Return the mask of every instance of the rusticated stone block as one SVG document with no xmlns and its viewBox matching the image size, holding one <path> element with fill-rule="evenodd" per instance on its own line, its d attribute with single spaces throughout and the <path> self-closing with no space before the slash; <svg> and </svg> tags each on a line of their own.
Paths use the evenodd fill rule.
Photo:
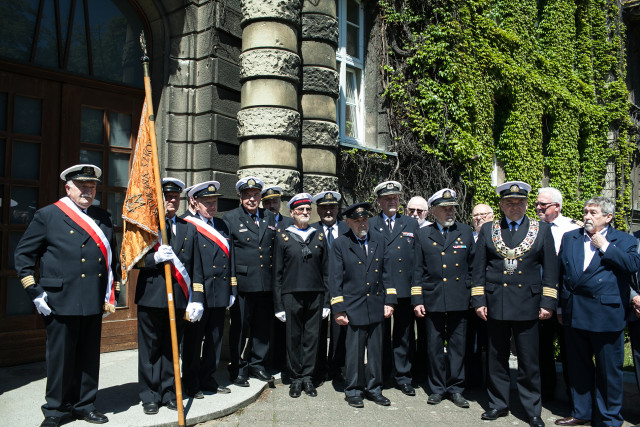
<svg viewBox="0 0 640 427">
<path fill-rule="evenodd" d="M 301 151 L 302 167 L 303 172 L 315 173 L 332 175 L 336 175 L 336 154 L 334 149 L 320 148 L 303 147 Z"/>
<path fill-rule="evenodd" d="M 243 18 L 242 25 L 246 25 L 252 21 L 261 20 L 268 20 L 273 19 L 290 22 L 293 24 L 298 24 L 301 7 L 299 0 L 242 0 L 242 10 Z"/>
<path fill-rule="evenodd" d="M 336 16 L 336 0 L 302 0 L 302 14 L 311 12 L 316 13 L 320 13 L 328 15 L 334 17 Z"/>
<path fill-rule="evenodd" d="M 282 187 L 284 195 L 289 197 L 299 192 L 300 186 L 300 173 L 296 170 L 273 168 L 250 167 L 238 170 L 238 178 L 240 179 L 247 176 L 254 176 L 260 178 L 267 185 L 278 185 Z"/>
<path fill-rule="evenodd" d="M 288 79 L 296 83 L 299 81 L 300 57 L 296 54 L 285 50 L 273 49 L 257 49 L 244 52 L 240 55 L 241 66 L 240 75 L 241 81 L 253 77 L 276 77 Z"/>
<path fill-rule="evenodd" d="M 303 69 L 303 92 L 312 92 L 324 94 L 337 98 L 339 94 L 339 76 L 337 71 L 331 69 L 319 67 L 305 66 Z"/>
<path fill-rule="evenodd" d="M 256 107 L 246 109 L 239 111 L 237 115 L 238 125 L 238 137 L 241 138 L 268 136 L 278 136 L 298 140 L 300 137 L 300 115 L 298 111 L 280 108 Z"/>
<path fill-rule="evenodd" d="M 249 24 L 245 27 L 242 33 L 242 47 L 243 51 L 258 48 L 277 48 L 287 50 L 293 52 L 297 52 L 298 34 L 297 27 L 279 22 L 267 21 L 260 21 Z"/>
<path fill-rule="evenodd" d="M 335 101 L 332 97 L 326 95 L 310 94 L 303 94 L 301 102 L 303 120 L 312 119 L 323 120 L 333 122 L 337 122 L 337 117 Z"/>
<path fill-rule="evenodd" d="M 263 79 L 247 80 L 242 84 L 241 93 L 241 108 L 260 106 L 273 106 L 286 107 L 294 110 L 298 110 L 298 85 L 286 80 L 265 78 Z"/>
<path fill-rule="evenodd" d="M 336 48 L 338 44 L 338 22 L 337 20 L 326 15 L 316 14 L 304 14 L 302 17 L 302 40 L 322 40 L 330 43 Z"/>
<path fill-rule="evenodd" d="M 334 147 L 338 147 L 339 129 L 337 124 L 332 122 L 311 120 L 303 120 L 302 125 L 302 146 L 317 145 Z"/>
<path fill-rule="evenodd" d="M 242 142 L 239 151 L 239 164 L 245 167 L 264 167 L 277 166 L 294 169 L 298 169 L 298 145 L 295 141 L 273 138 L 261 138 L 259 139 L 249 139 Z"/>
<path fill-rule="evenodd" d="M 336 50 L 334 46 L 326 42 L 311 40 L 307 40 L 301 42 L 301 53 L 303 66 L 308 66 L 308 65 L 324 67 L 336 70 Z"/>
<path fill-rule="evenodd" d="M 339 191 L 338 185 L 338 181 L 337 177 L 333 176 L 321 175 L 305 173 L 303 175 L 303 191 L 307 192 L 313 195 L 317 194 L 324 191 Z M 343 202 L 343 206 L 345 205 Z"/>
</svg>

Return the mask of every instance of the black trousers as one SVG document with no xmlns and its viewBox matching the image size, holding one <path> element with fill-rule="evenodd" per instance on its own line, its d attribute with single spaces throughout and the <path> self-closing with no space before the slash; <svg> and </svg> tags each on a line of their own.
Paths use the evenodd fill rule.
<svg viewBox="0 0 640 427">
<path fill-rule="evenodd" d="M 554 399 L 557 379 L 554 341 L 557 336 L 560 349 L 560 356 L 562 364 L 563 376 L 566 387 L 567 393 L 569 393 L 570 384 L 569 382 L 568 369 L 566 361 L 566 353 L 565 338 L 562 327 L 558 322 L 555 314 L 549 319 L 540 321 L 540 356 L 541 392 L 544 399 Z"/>
<path fill-rule="evenodd" d="M 214 375 L 220 360 L 226 309 L 224 306 L 215 308 L 206 308 L 200 321 L 186 324 L 183 338 L 182 361 L 182 378 L 184 390 L 191 396 L 200 390 L 211 391 L 216 391 L 218 385 L 215 379 Z"/>
<path fill-rule="evenodd" d="M 44 317 L 47 338 L 46 343 L 46 366 L 47 372 L 46 395 L 46 402 L 42 407 L 42 411 L 45 417 L 61 417 L 72 411 L 83 414 L 95 410 L 94 404 L 98 388 L 100 347 L 100 341 L 102 321 L 101 315 L 87 316 L 60 316 L 51 314 Z"/>
<path fill-rule="evenodd" d="M 464 365 L 465 369 L 465 384 L 467 388 L 482 387 L 485 383 L 486 374 L 488 370 L 487 365 L 487 357 L 483 358 L 483 352 L 487 350 L 488 346 L 487 339 L 487 322 L 481 319 L 475 312 L 476 311 L 472 309 L 468 311 L 468 315 Z"/>
<path fill-rule="evenodd" d="M 271 324 L 274 320 L 273 299 L 272 292 L 266 292 L 244 293 L 240 292 L 238 295 L 238 303 L 240 312 L 240 321 L 241 327 L 239 340 L 234 343 L 235 347 L 233 351 L 240 357 L 244 344 L 247 339 L 251 339 L 251 347 L 250 354 L 245 354 L 245 358 L 239 358 L 238 374 L 244 376 L 248 376 L 250 370 L 265 370 L 265 362 L 269 352 L 270 344 L 270 336 Z"/>
<path fill-rule="evenodd" d="M 398 298 L 398 302 L 395 307 L 393 315 L 392 348 L 394 372 L 395 380 L 398 385 L 411 384 L 412 378 L 412 366 L 416 350 L 415 330 L 414 328 L 415 316 L 410 298 Z"/>
<path fill-rule="evenodd" d="M 286 315 L 286 343 L 287 365 L 292 383 L 311 381 L 315 366 L 317 354 L 320 329 L 320 324 L 324 299 L 324 294 L 316 292 L 298 292 L 281 295 Z"/>
<path fill-rule="evenodd" d="M 175 388 L 175 381 L 173 365 L 173 357 L 168 309 L 164 308 L 153 308 L 138 305 L 138 373 L 139 397 L 143 403 L 154 403 L 163 404 L 176 399 Z M 185 321 L 183 320 L 184 310 L 175 309 L 176 319 L 177 341 L 181 341 Z"/>
<path fill-rule="evenodd" d="M 640 320 L 633 320 L 628 322 L 628 328 L 632 352 L 637 386 L 640 394 Z"/>
<path fill-rule="evenodd" d="M 510 341 L 512 333 L 515 341 L 518 359 L 517 383 L 520 399 L 528 417 L 541 416 L 541 393 L 539 363 L 539 329 L 538 320 L 520 321 L 509 321 L 497 320 L 489 318 L 487 326 L 488 340 L 488 383 L 489 407 L 493 409 L 503 409 L 509 407 L 509 398 L 510 380 L 509 369 Z"/>
<path fill-rule="evenodd" d="M 372 324 L 360 326 L 355 326 L 351 324 L 346 325 L 347 330 L 346 339 L 346 381 L 345 392 L 346 396 L 361 396 L 364 391 L 374 394 L 380 394 L 382 390 L 383 379 L 382 378 L 382 330 L 384 321 Z M 367 361 L 366 368 L 364 361 L 365 349 L 367 353 Z"/>
<path fill-rule="evenodd" d="M 330 323 L 330 331 L 329 350 L 327 358 L 328 370 L 329 377 L 333 377 L 340 373 L 342 368 L 345 367 L 346 359 L 346 346 L 347 326 L 342 326 L 337 324 L 332 313 L 329 317 L 331 318 Z"/>
<path fill-rule="evenodd" d="M 467 311 L 453 311 L 449 312 L 427 312 L 425 319 L 427 338 L 427 346 L 428 352 L 427 359 L 428 385 L 431 392 L 440 394 L 451 393 L 461 393 L 464 389 L 464 362 L 466 341 Z M 447 344 L 447 355 L 445 356 L 444 350 L 445 340 Z"/>
<path fill-rule="evenodd" d="M 315 370 L 313 376 L 315 381 L 321 382 L 325 380 L 329 371 L 328 366 L 328 353 L 327 355 L 328 348 L 327 343 L 328 335 L 328 331 L 331 315 L 329 315 L 328 318 L 320 320 L 320 325 L 317 355 L 315 365 Z"/>
</svg>

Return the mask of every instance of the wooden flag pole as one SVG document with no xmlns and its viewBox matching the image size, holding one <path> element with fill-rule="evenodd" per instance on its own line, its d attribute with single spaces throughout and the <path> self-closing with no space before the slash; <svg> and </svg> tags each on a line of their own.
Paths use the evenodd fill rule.
<svg viewBox="0 0 640 427">
<path fill-rule="evenodd" d="M 149 123 L 149 132 L 152 151 L 153 166 L 155 179 L 155 187 L 157 195 L 158 204 L 159 226 L 163 244 L 169 241 L 166 230 L 164 199 L 161 187 L 161 183 L 155 127 L 155 118 L 153 110 L 152 95 L 150 79 L 149 60 L 147 53 L 144 32 L 141 32 L 140 41 L 143 53 L 142 62 L 145 93 Z M 179 358 L 173 290 L 172 279 L 169 262 L 164 262 L 165 277 L 169 316 L 170 320 L 170 327 L 176 395 L 179 423 L 179 427 L 184 427 L 185 423 L 180 372 Z"/>
</svg>

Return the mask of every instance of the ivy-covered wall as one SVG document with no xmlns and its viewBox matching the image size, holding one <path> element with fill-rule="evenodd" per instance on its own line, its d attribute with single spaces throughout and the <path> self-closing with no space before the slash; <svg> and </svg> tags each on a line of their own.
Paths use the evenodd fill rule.
<svg viewBox="0 0 640 427">
<path fill-rule="evenodd" d="M 399 166 L 392 177 L 406 183 L 409 191 L 427 196 L 445 184 L 458 189 L 464 196 L 463 212 L 467 214 L 475 203 L 484 202 L 497 207 L 497 200 L 491 180 L 494 161 L 503 168 L 506 180 L 523 180 L 533 185 L 529 210 L 533 215 L 536 190 L 544 183 L 557 188 L 564 194 L 564 215 L 581 218 L 582 202 L 609 189 L 615 196 L 617 205 L 616 225 L 626 229 L 630 190 L 628 183 L 632 148 L 628 135 L 630 125 L 628 97 L 625 81 L 624 33 L 619 2 L 610 0 L 493 0 L 378 0 L 382 28 L 388 47 L 383 68 L 383 79 Z M 615 180 L 605 188 L 605 177 L 608 165 L 615 168 Z"/>
</svg>

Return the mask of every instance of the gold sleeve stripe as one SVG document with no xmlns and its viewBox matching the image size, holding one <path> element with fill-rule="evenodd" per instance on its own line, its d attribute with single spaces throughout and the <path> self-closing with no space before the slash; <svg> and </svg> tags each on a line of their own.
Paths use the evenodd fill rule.
<svg viewBox="0 0 640 427">
<path fill-rule="evenodd" d="M 121 290 L 121 286 L 120 282 L 115 282 L 115 291 L 118 292 Z"/>
<path fill-rule="evenodd" d="M 484 295 L 484 286 L 476 286 L 471 288 L 471 296 L 477 296 Z"/>
<path fill-rule="evenodd" d="M 339 296 L 331 298 L 330 304 L 333 305 L 339 303 L 344 302 L 344 300 L 343 296 Z"/>
<path fill-rule="evenodd" d="M 388 295 L 397 295 L 397 292 L 395 288 L 389 288 L 386 290 L 387 294 Z"/>
<path fill-rule="evenodd" d="M 416 286 L 411 288 L 411 295 L 421 295 L 422 293 L 422 288 L 420 286 Z"/>
<path fill-rule="evenodd" d="M 558 295 L 558 293 L 557 289 L 552 288 L 548 287 L 543 287 L 543 293 L 542 291 L 543 296 L 551 297 L 552 298 L 557 299 Z"/>
<path fill-rule="evenodd" d="M 231 286 L 237 286 L 237 278 L 235 277 L 231 277 Z"/>
<path fill-rule="evenodd" d="M 106 313 L 115 313 L 115 306 L 107 302 L 106 301 L 103 305 L 103 312 Z"/>
<path fill-rule="evenodd" d="M 196 292 L 204 292 L 204 288 L 203 284 L 199 283 L 193 283 L 193 291 Z"/>
<path fill-rule="evenodd" d="M 31 286 L 35 285 L 35 280 L 33 276 L 32 275 L 21 278 L 21 281 L 23 288 L 26 289 Z"/>
</svg>

